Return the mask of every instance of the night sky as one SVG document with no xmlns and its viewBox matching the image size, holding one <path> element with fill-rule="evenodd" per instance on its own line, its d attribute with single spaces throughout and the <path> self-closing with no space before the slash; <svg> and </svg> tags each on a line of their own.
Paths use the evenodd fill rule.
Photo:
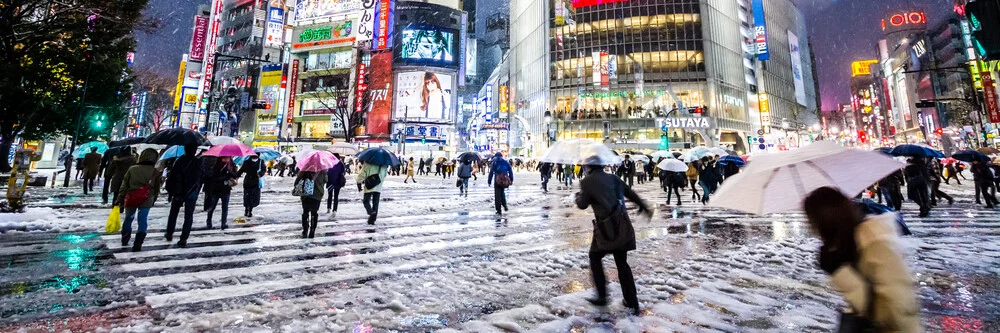
<svg viewBox="0 0 1000 333">
<path fill-rule="evenodd" d="M 849 91 L 850 63 L 855 60 L 876 58 L 875 45 L 881 37 L 880 20 L 886 12 L 904 8 L 924 8 L 931 26 L 942 19 L 952 10 L 953 0 L 794 0 L 807 17 L 810 39 L 813 44 L 818 69 L 823 106 L 823 110 L 835 109 L 837 103 L 849 103 Z M 149 13 L 163 19 L 164 24 L 158 33 L 151 35 L 139 35 L 136 65 L 156 68 L 167 75 L 175 75 L 182 55 L 188 50 L 196 7 L 200 4 L 209 4 L 211 0 L 150 0 Z"/>
</svg>

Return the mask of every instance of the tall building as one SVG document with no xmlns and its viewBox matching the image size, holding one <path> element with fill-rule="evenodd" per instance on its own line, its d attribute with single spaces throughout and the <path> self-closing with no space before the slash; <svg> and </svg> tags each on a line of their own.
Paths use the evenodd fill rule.
<svg viewBox="0 0 1000 333">
<path fill-rule="evenodd" d="M 544 147 L 546 139 L 587 138 L 605 142 L 617 149 L 649 150 L 707 145 L 726 145 L 750 153 L 747 139 L 761 129 L 772 142 L 784 144 L 800 130 L 817 123 L 814 85 L 804 17 L 790 1 L 757 1 L 759 20 L 753 21 L 754 8 L 750 1 L 732 0 L 654 2 L 650 1 L 532 0 L 513 0 L 510 11 L 511 43 L 509 104 L 513 106 L 511 118 L 521 117 L 526 121 L 512 121 L 512 132 L 519 132 L 518 126 L 526 125 L 524 132 L 532 133 L 531 140 L 521 146 Z M 763 131 L 775 125 L 768 119 L 777 119 L 786 131 Z M 759 103 L 766 104 L 764 118 Z"/>
<path fill-rule="evenodd" d="M 928 142 L 929 136 L 941 123 L 939 108 L 941 104 L 933 104 L 929 106 L 917 105 L 921 101 L 934 100 L 936 96 L 934 79 L 936 75 L 934 56 L 931 48 L 932 44 L 927 32 L 927 17 L 923 10 L 915 7 L 888 11 L 880 23 L 886 38 L 878 44 L 880 66 L 882 73 L 878 76 L 885 79 L 887 95 L 891 97 L 889 105 L 891 109 L 886 120 L 890 126 L 890 133 L 896 143 L 909 143 Z"/>
</svg>

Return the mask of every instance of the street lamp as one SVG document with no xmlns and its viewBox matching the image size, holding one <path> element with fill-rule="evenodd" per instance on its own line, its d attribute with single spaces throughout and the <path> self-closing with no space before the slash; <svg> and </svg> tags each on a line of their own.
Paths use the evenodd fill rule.
<svg viewBox="0 0 1000 333">
<path fill-rule="evenodd" d="M 546 146 L 549 147 L 552 139 L 551 136 L 551 131 L 550 127 L 552 119 L 551 111 L 547 110 L 544 113 L 543 117 L 546 127 Z"/>
</svg>

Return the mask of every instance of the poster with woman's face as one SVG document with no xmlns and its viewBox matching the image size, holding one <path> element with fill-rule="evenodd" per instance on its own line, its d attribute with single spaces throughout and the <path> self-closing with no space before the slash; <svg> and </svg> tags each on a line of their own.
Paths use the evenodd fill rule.
<svg viewBox="0 0 1000 333">
<path fill-rule="evenodd" d="M 452 75 L 432 72 L 406 72 L 398 74 L 396 89 L 396 107 L 393 118 L 421 119 L 434 122 L 449 121 L 453 118 L 452 96 L 453 90 L 452 84 L 453 80 Z"/>
</svg>

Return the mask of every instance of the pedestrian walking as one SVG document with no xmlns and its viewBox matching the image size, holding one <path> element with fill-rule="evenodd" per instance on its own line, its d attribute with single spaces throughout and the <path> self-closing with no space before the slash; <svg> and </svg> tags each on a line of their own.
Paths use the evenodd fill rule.
<svg viewBox="0 0 1000 333">
<path fill-rule="evenodd" d="M 119 189 L 126 173 L 132 166 L 136 164 L 136 160 L 129 148 L 118 150 L 118 154 L 112 158 L 105 172 L 105 185 L 102 194 L 103 203 L 107 204 L 110 190 L 112 202 L 116 202 L 120 194 Z"/>
<path fill-rule="evenodd" d="M 722 179 L 722 176 L 716 166 L 714 161 L 707 157 L 703 157 L 700 162 L 701 168 L 698 173 L 699 175 L 699 183 L 702 189 L 701 201 L 703 204 L 707 204 L 710 198 L 710 196 L 717 188 Z"/>
<path fill-rule="evenodd" d="M 961 177 L 962 179 L 967 180 L 967 179 L 964 175 L 964 171 L 965 171 L 967 167 L 962 163 L 957 163 L 956 167 L 957 171 L 957 175 Z M 957 181 L 957 176 L 956 179 Z"/>
<path fill-rule="evenodd" d="M 543 162 L 539 164 L 538 169 L 540 173 L 541 181 L 541 186 L 544 193 L 548 193 L 547 187 L 548 183 L 552 176 L 553 163 Z"/>
<path fill-rule="evenodd" d="M 379 206 L 381 189 L 388 171 L 388 167 L 367 163 L 363 163 L 356 179 L 359 191 L 363 191 L 363 204 L 369 217 L 367 221 L 369 225 L 374 225 L 377 218 L 378 210 Z"/>
<path fill-rule="evenodd" d="M 125 207 L 125 216 L 121 231 L 121 246 L 127 246 L 132 234 L 132 221 L 138 214 L 137 228 L 132 248 L 133 252 L 141 251 L 147 231 L 147 222 L 149 210 L 154 205 L 158 195 L 161 183 L 160 176 L 160 171 L 155 168 L 155 164 L 159 156 L 155 149 L 146 149 L 142 153 L 137 164 L 130 166 L 124 174 L 119 186 L 113 190 L 120 195 L 112 202 Z"/>
<path fill-rule="evenodd" d="M 260 204 L 261 194 L 261 190 L 264 184 L 265 167 L 263 166 L 264 162 L 260 159 L 258 155 L 254 155 L 245 160 L 237 172 L 236 178 L 243 177 L 243 205 L 245 209 L 244 216 L 249 217 L 253 216 L 252 210 Z"/>
<path fill-rule="evenodd" d="M 885 200 L 886 205 L 892 208 L 896 211 L 900 211 L 903 199 L 901 188 L 905 182 L 905 178 L 902 171 L 897 171 L 879 180 L 877 184 L 879 192 Z"/>
<path fill-rule="evenodd" d="M 468 188 L 469 178 L 471 178 L 473 174 L 473 168 L 470 161 L 466 160 L 462 160 L 457 172 L 459 189 L 460 189 L 460 195 L 465 195 L 463 196 L 468 197 Z"/>
<path fill-rule="evenodd" d="M 214 213 L 221 199 L 221 230 L 227 229 L 228 208 L 230 200 L 232 187 L 236 185 L 237 174 L 235 165 L 230 157 L 224 156 L 218 158 L 204 182 L 205 192 L 208 199 L 208 203 L 206 225 L 207 229 L 213 229 L 213 223 L 212 222 Z"/>
<path fill-rule="evenodd" d="M 574 164 L 567 164 L 562 168 L 563 182 L 564 186 L 568 188 L 573 185 L 574 171 Z"/>
<path fill-rule="evenodd" d="M 636 175 L 636 179 L 639 184 L 643 184 L 646 179 L 646 171 L 645 164 L 641 159 L 634 160 L 634 168 Z"/>
<path fill-rule="evenodd" d="M 341 190 L 346 184 L 347 171 L 348 167 L 343 163 L 338 163 L 327 170 L 327 189 L 328 193 L 327 198 L 327 213 L 334 217 L 335 217 L 338 210 L 339 202 L 339 195 Z M 342 161 L 342 157 L 338 154 L 333 154 L 338 160 Z"/>
<path fill-rule="evenodd" d="M 698 186 L 699 175 L 700 169 L 700 162 L 694 161 L 688 164 L 688 169 L 685 174 L 691 190 L 692 192 L 692 200 L 697 200 L 701 201 L 701 196 L 697 190 Z"/>
<path fill-rule="evenodd" d="M 634 164 L 630 159 L 630 155 L 625 155 L 624 159 L 620 166 L 618 171 L 623 181 L 628 185 L 626 186 L 632 187 L 636 168 Z"/>
<path fill-rule="evenodd" d="M 282 161 L 278 161 L 276 167 L 278 171 L 278 177 L 280 177 L 284 178 L 285 176 L 285 171 L 287 167 L 287 165 Z"/>
<path fill-rule="evenodd" d="M 994 208 L 998 203 L 995 193 L 994 177 L 989 167 L 981 161 L 977 160 L 972 162 L 972 173 L 975 186 L 975 204 L 981 204 L 980 198 L 980 194 L 982 194 L 983 201 L 986 201 L 986 208 Z"/>
<path fill-rule="evenodd" d="M 954 203 L 954 199 L 949 195 L 940 190 L 940 186 L 943 179 L 943 174 L 941 164 L 939 160 L 932 158 L 928 158 L 926 164 L 928 168 L 930 192 L 930 202 L 931 206 L 936 206 L 938 198 L 949 201 L 948 202 L 950 206 Z"/>
<path fill-rule="evenodd" d="M 291 156 L 291 160 L 289 165 L 287 167 L 289 171 L 289 176 L 292 177 L 297 177 L 299 170 L 298 171 L 296 156 Z"/>
<path fill-rule="evenodd" d="M 830 276 L 831 282 L 843 295 L 853 313 L 841 315 L 841 325 L 846 326 L 850 317 L 854 324 L 869 323 L 879 332 L 921 332 L 921 322 L 912 277 L 897 250 L 896 237 L 896 212 L 864 217 L 852 201 L 837 190 L 829 187 L 822 187 L 811 192 L 804 201 L 803 206 L 808 222 L 822 241 L 818 256 L 818 266 Z"/>
<path fill-rule="evenodd" d="M 408 181 L 412 179 L 416 184 L 416 181 L 414 177 L 415 176 L 414 163 L 414 158 L 410 157 L 408 162 L 406 166 L 406 178 L 404 179 L 404 183 L 408 183 Z"/>
<path fill-rule="evenodd" d="M 490 171 L 488 177 L 488 183 L 493 185 L 495 197 L 494 204 L 497 215 L 502 214 L 501 208 L 505 211 L 509 211 L 505 194 L 505 189 L 513 184 L 514 178 L 513 170 L 509 162 L 503 158 L 502 154 L 498 152 L 495 155 L 490 164 Z M 494 184 L 494 178 L 496 181 Z"/>
<path fill-rule="evenodd" d="M 929 177 L 926 165 L 923 158 L 914 157 L 909 159 L 908 164 L 904 169 L 904 174 L 906 178 L 907 193 L 909 198 L 919 205 L 919 217 L 925 217 L 929 215 L 930 208 L 929 181 Z"/>
<path fill-rule="evenodd" d="M 671 194 L 673 193 L 677 200 L 677 205 L 680 206 L 681 204 L 681 196 L 679 192 L 681 188 L 685 187 L 687 184 L 686 174 L 681 172 L 673 172 L 661 170 L 661 172 L 665 173 L 665 181 L 666 185 L 667 199 L 666 203 L 669 205 L 671 200 Z"/>
<path fill-rule="evenodd" d="M 318 213 L 324 194 L 324 189 L 327 183 L 327 173 L 323 171 L 301 171 L 296 176 L 293 190 L 293 194 L 300 197 L 303 210 L 302 217 L 302 238 L 314 238 L 316 229 L 318 224 Z"/>
<path fill-rule="evenodd" d="M 614 258 L 624 299 L 623 305 L 628 308 L 633 315 L 638 315 L 640 308 L 638 302 L 635 283 L 632 271 L 627 261 L 627 252 L 636 249 L 635 235 L 623 201 L 627 198 L 639 207 L 638 213 L 651 217 L 651 211 L 641 198 L 618 177 L 604 172 L 604 167 L 596 162 L 585 163 L 587 176 L 580 180 L 581 191 L 576 194 L 575 202 L 580 209 L 592 208 L 595 216 L 593 223 L 595 227 L 589 253 L 590 268 L 597 295 L 587 300 L 595 306 L 603 306 L 608 304 L 607 282 L 603 267 L 602 259 L 610 253 Z M 618 237 L 611 237 L 612 233 Z"/>
<path fill-rule="evenodd" d="M 83 177 L 84 181 L 83 186 L 83 192 L 85 195 L 94 190 L 94 183 L 99 174 L 102 155 L 97 152 L 98 148 L 91 148 L 91 152 L 85 155 L 82 162 L 83 168 Z"/>
<path fill-rule="evenodd" d="M 176 227 L 176 222 L 180 208 L 184 207 L 184 219 L 180 239 L 176 246 L 181 247 L 186 247 L 186 242 L 190 234 L 193 222 L 193 216 L 198 195 L 201 189 L 203 170 L 201 166 L 201 158 L 194 156 L 199 146 L 193 144 L 184 146 L 184 154 L 176 159 L 171 168 L 167 179 L 165 183 L 167 192 L 171 195 L 172 200 L 168 218 L 165 236 L 168 242 L 172 241 L 172 237 Z"/>
<path fill-rule="evenodd" d="M 945 170 L 944 181 L 945 184 L 949 184 L 949 179 L 954 179 L 958 185 L 962 185 L 960 181 L 957 174 L 957 170 L 955 166 L 956 163 L 950 163 L 945 166 Z"/>
</svg>

